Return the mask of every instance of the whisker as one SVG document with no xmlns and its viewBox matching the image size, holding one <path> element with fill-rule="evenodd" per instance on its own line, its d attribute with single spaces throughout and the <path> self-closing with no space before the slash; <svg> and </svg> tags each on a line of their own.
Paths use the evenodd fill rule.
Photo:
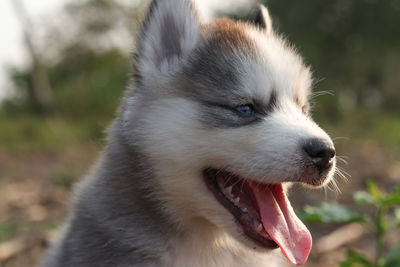
<svg viewBox="0 0 400 267">
<path fill-rule="evenodd" d="M 348 183 L 349 181 L 348 177 L 344 174 L 343 174 L 341 170 L 337 169 L 335 171 L 335 176 L 332 180 L 336 178 L 340 178 L 341 179 L 345 182 Z"/>
<path fill-rule="evenodd" d="M 330 191 L 333 191 L 333 187 L 332 189 L 331 184 L 330 182 L 323 188 L 325 188 Z"/>
<path fill-rule="evenodd" d="M 325 198 L 326 201 L 328 198 L 328 190 L 327 186 L 325 186 L 323 187 Z"/>
<path fill-rule="evenodd" d="M 337 186 L 337 181 L 334 179 L 332 179 L 331 182 L 333 186 L 335 191 L 337 194 L 341 194 L 341 191 L 338 185 Z"/>
<path fill-rule="evenodd" d="M 346 165 L 348 165 L 348 161 L 344 158 L 340 156 L 338 156 L 336 157 L 338 161 Z"/>
<path fill-rule="evenodd" d="M 318 84 L 325 80 L 327 78 L 317 78 L 319 79 L 315 79 L 313 82 L 313 87 L 314 87 Z"/>
<path fill-rule="evenodd" d="M 329 95 L 333 96 L 334 94 L 334 92 L 330 90 L 324 90 L 320 91 L 317 91 L 312 93 L 311 98 L 313 99 L 317 97 L 325 95 Z"/>
<path fill-rule="evenodd" d="M 336 170 L 342 174 L 347 181 L 349 177 L 350 179 L 351 175 L 349 173 L 339 166 L 338 167 L 337 165 Z"/>
<path fill-rule="evenodd" d="M 337 166 L 335 170 L 335 174 L 336 172 L 340 177 L 344 178 L 342 177 L 345 176 L 340 167 Z"/>
<path fill-rule="evenodd" d="M 328 190 L 334 193 L 336 198 L 339 195 L 337 194 L 341 194 L 341 191 L 337 184 L 335 179 L 334 178 L 330 180 L 328 184 L 324 187 L 325 192 L 325 196 L 327 199 L 327 190 Z"/>
</svg>

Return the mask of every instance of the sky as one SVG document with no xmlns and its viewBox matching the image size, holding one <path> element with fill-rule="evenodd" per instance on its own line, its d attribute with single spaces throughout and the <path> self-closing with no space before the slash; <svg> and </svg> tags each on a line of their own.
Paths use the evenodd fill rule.
<svg viewBox="0 0 400 267">
<path fill-rule="evenodd" d="M 22 29 L 14 11 L 12 3 L 13 0 L 0 0 L 0 37 L 1 35 L 0 44 L 0 100 L 9 93 L 6 88 L 9 88 L 6 74 L 6 70 L 7 66 L 15 65 L 20 66 L 28 63 L 27 54 L 24 52 L 23 43 Z M 40 21 L 41 17 L 50 15 L 54 11 L 60 8 L 67 0 L 21 0 L 24 4 L 30 17 L 35 21 Z"/>
<path fill-rule="evenodd" d="M 12 3 L 13 0 L 0 0 L 0 81 L 0 100 L 10 93 L 11 87 L 7 78 L 7 66 L 22 66 L 28 64 L 28 58 L 23 46 L 23 40 L 22 29 L 14 11 Z M 214 16 L 215 12 L 222 11 L 226 12 L 229 10 L 233 12 L 237 9 L 247 7 L 249 10 L 257 0 L 196 0 L 200 10 L 205 19 L 210 19 Z M 19 0 L 22 1 L 31 19 L 37 24 L 43 23 L 45 17 L 50 17 L 65 4 L 68 0 Z M 133 2 L 137 3 L 140 0 L 120 0 L 120 1 L 132 3 Z"/>
</svg>

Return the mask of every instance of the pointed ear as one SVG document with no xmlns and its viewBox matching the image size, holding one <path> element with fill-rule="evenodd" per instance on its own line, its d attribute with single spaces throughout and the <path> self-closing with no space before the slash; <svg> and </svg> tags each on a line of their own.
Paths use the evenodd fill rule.
<svg viewBox="0 0 400 267">
<path fill-rule="evenodd" d="M 191 0 L 153 0 L 151 4 L 147 15 L 143 23 L 142 29 L 138 41 L 138 48 L 135 66 L 138 72 L 138 76 L 144 79 L 148 78 L 152 79 L 154 75 L 167 74 L 179 69 L 181 61 L 196 47 L 200 36 L 201 26 L 200 19 L 195 6 Z"/>
<path fill-rule="evenodd" d="M 254 23 L 260 27 L 261 28 L 265 29 L 265 30 L 269 35 L 272 31 L 272 21 L 267 8 L 263 5 L 259 5 L 259 10 L 254 21 Z"/>
</svg>

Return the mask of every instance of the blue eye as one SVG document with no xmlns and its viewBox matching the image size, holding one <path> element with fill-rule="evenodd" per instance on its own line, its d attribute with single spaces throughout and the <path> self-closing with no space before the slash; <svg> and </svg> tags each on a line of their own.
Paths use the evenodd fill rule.
<svg viewBox="0 0 400 267">
<path fill-rule="evenodd" d="M 247 105 L 241 105 L 234 108 L 236 111 L 242 115 L 247 116 L 252 116 L 254 114 L 254 110 L 253 105 L 249 104 L 245 104 Z"/>
</svg>

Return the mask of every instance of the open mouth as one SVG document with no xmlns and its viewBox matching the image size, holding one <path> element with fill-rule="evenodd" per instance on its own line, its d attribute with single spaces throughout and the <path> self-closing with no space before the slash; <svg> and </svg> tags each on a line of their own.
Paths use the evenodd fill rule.
<svg viewBox="0 0 400 267">
<path fill-rule="evenodd" d="M 310 233 L 306 227 L 295 214 L 284 192 L 281 184 L 265 184 L 245 179 L 226 171 L 210 168 L 204 169 L 204 176 L 207 186 L 217 199 L 234 217 L 245 235 L 258 244 L 266 248 L 280 248 L 283 253 L 290 262 L 296 265 L 301 265 L 306 261 L 310 252 L 312 242 Z"/>
</svg>

